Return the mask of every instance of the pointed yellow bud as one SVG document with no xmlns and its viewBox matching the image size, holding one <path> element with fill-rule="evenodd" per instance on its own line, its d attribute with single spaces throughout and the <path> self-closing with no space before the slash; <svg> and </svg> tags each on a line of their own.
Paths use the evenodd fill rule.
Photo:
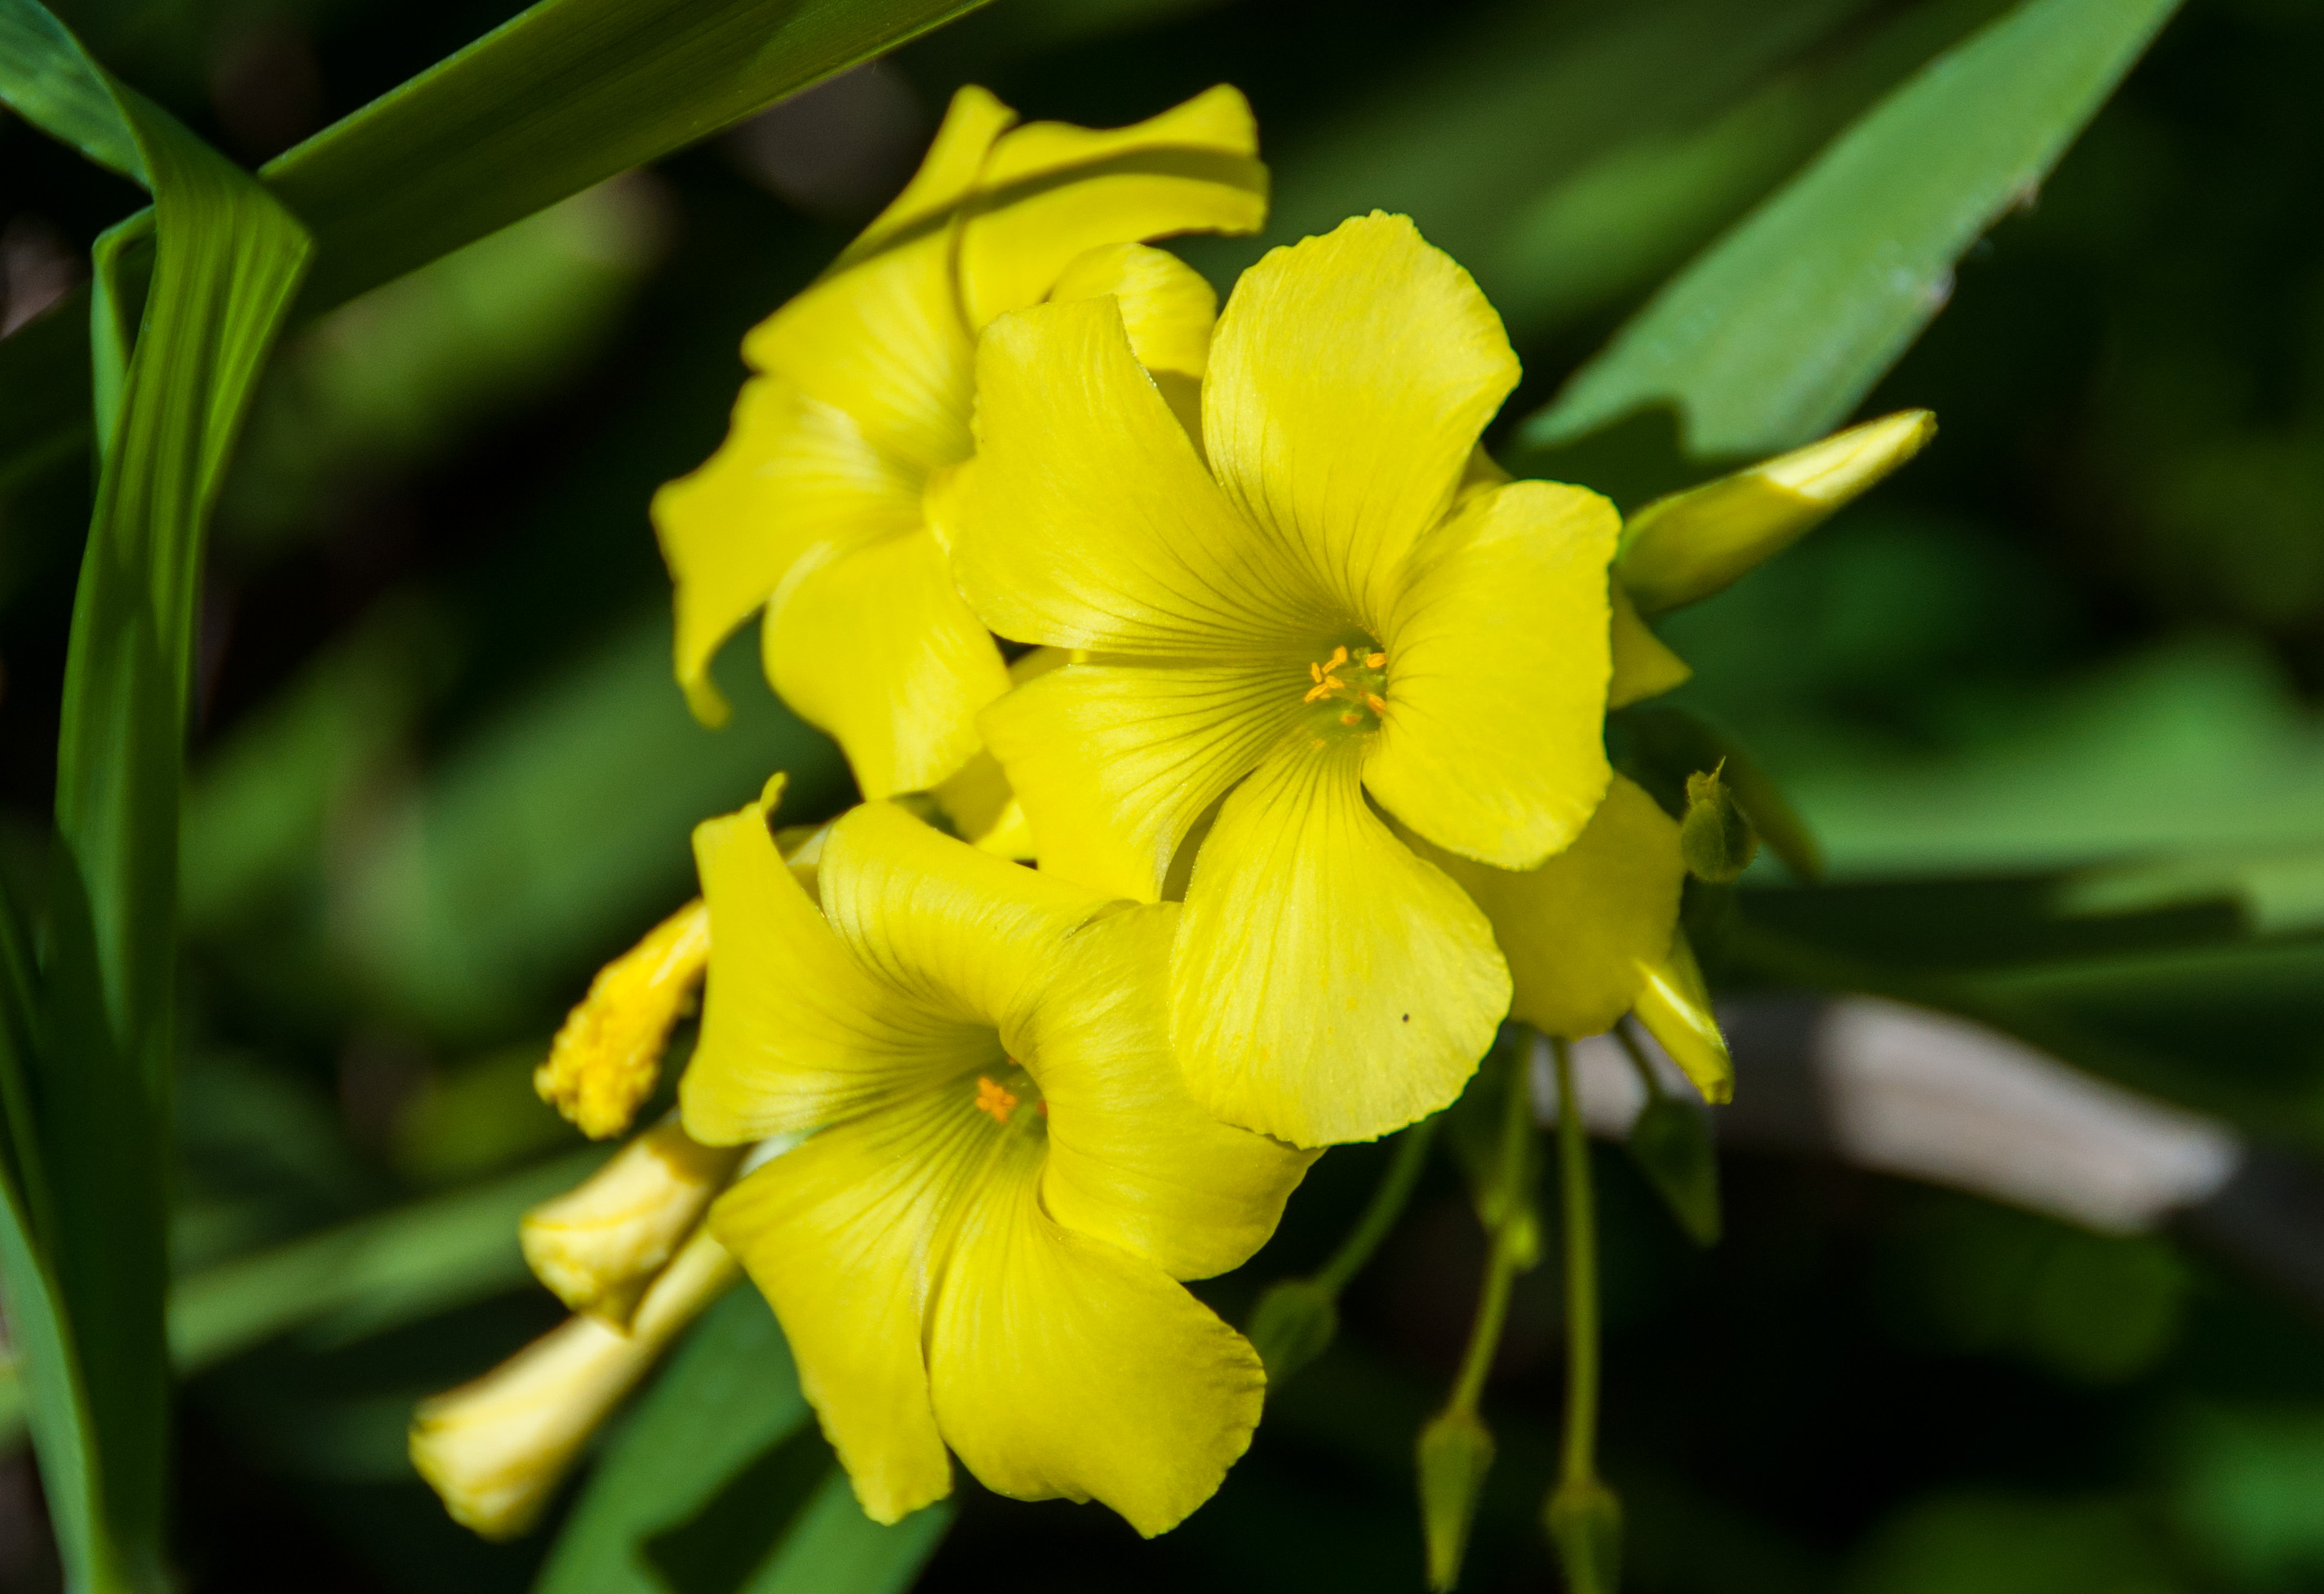
<svg viewBox="0 0 2324 1594">
<path fill-rule="evenodd" d="M 410 1432 L 409 1451 L 415 1468 L 438 1493 L 453 1518 L 489 1540 L 516 1537 L 533 1525 L 597 1426 L 652 1365 L 671 1339 L 737 1278 L 740 1270 L 726 1251 L 705 1230 L 698 1233 L 645 1293 L 628 1332 L 591 1315 L 573 1318 L 477 1380 L 420 1404 Z"/>
<path fill-rule="evenodd" d="M 1915 455 L 1936 432 L 1934 418 L 1928 410 L 1907 410 L 1859 425 L 1797 450 L 1649 503 L 1627 521 L 1616 559 L 1616 572 L 1643 613 L 1653 613 L 1701 600 L 1714 594 L 1790 544 Z"/>
<path fill-rule="evenodd" d="M 706 1147 L 688 1138 L 674 1114 L 632 1142 L 588 1180 L 570 1192 L 531 1209 L 520 1226 L 523 1254 L 535 1275 L 573 1311 L 598 1315 L 617 1325 L 624 1325 L 645 1286 L 694 1230 L 711 1200 L 728 1182 L 743 1152 L 741 1147 Z"/>
<path fill-rule="evenodd" d="M 1691 677 L 1692 671 L 1645 622 L 1621 579 L 1616 578 L 1610 583 L 1611 668 L 1608 708 L 1620 708 L 1674 689 Z"/>
<path fill-rule="evenodd" d="M 1473 1412 L 1447 1409 L 1424 1428 L 1416 1447 L 1429 1587 L 1439 1594 L 1455 1588 L 1483 1484 L 1495 1459 L 1495 1443 L 1489 1431 Z"/>
<path fill-rule="evenodd" d="M 1683 932 L 1675 935 L 1667 956 L 1658 964 L 1638 963 L 1644 981 L 1634 1003 L 1634 1014 L 1710 1103 L 1725 1103 L 1733 1098 L 1732 1061 L 1716 1020 L 1704 981 Z"/>
<path fill-rule="evenodd" d="M 637 945 L 602 969 L 555 1037 L 549 1058 L 534 1073 L 534 1085 L 541 1097 L 593 1138 L 606 1138 L 625 1129 L 656 1083 L 669 1032 L 691 1007 L 706 969 L 710 942 L 708 910 L 698 898 L 655 927 Z"/>
</svg>

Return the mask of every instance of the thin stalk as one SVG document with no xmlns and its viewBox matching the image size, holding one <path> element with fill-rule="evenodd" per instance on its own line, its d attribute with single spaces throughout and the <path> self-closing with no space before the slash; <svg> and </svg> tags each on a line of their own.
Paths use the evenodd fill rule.
<svg viewBox="0 0 2324 1594">
<path fill-rule="evenodd" d="M 1662 1082 L 1637 1037 L 1634 1027 L 1636 1021 L 1628 1014 L 1610 1031 L 1640 1078 L 1650 1102 L 1661 1100 L 1665 1092 Z"/>
<path fill-rule="evenodd" d="M 1563 1442 L 1561 1477 L 1565 1483 L 1593 1480 L 1600 1377 L 1600 1327 L 1593 1195 L 1586 1136 L 1578 1104 L 1569 1046 L 1563 1037 L 1551 1037 L 1559 1101 L 1558 1134 L 1567 1319 L 1568 1396 Z"/>
<path fill-rule="evenodd" d="M 1475 1410 L 1502 1336 L 1514 1277 L 1519 1267 L 1526 1207 L 1524 1167 L 1533 1125 L 1526 1076 L 1522 1065 L 1512 1073 L 1507 1094 L 1496 1172 L 1499 1191 L 1489 1265 L 1469 1343 L 1446 1410 L 1471 1414 Z"/>
<path fill-rule="evenodd" d="M 1312 1281 L 1335 1299 L 1360 1272 L 1404 1212 L 1423 1172 L 1439 1120 L 1432 1117 L 1410 1127 L 1398 1138 L 1390 1166 L 1373 1193 L 1357 1224 Z"/>
</svg>

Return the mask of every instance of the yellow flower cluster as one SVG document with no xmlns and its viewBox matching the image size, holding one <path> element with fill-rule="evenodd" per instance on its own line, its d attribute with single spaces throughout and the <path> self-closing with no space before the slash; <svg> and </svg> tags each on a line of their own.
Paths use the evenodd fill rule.
<svg viewBox="0 0 2324 1594">
<path fill-rule="evenodd" d="M 807 836 L 771 829 L 778 792 L 696 833 L 703 898 L 607 970 L 560 1037 L 540 1085 L 592 1134 L 614 1132 L 650 1092 L 660 1043 L 707 969 L 700 1035 L 674 1118 L 526 1225 L 527 1257 L 580 1317 L 504 1369 L 423 1411 L 414 1454 L 465 1521 L 516 1531 L 657 1342 L 725 1282 L 698 1247 L 738 1261 L 775 1309 L 822 1424 L 870 1516 L 890 1522 L 950 1491 L 952 1455 L 1002 1494 L 1103 1501 L 1147 1534 L 1167 1530 L 1213 1492 L 1259 1420 L 1265 1375 L 1250 1344 L 1182 1286 L 1249 1258 L 1322 1147 L 1383 1136 L 1459 1098 L 1505 1019 L 1576 1037 L 1635 1014 L 1713 1101 L 1730 1088 L 1726 1052 L 1677 917 L 1684 866 L 1676 822 L 1608 762 L 1605 714 L 1687 677 L 1640 619 L 1721 587 L 1909 456 L 1932 429 L 1924 413 L 1889 418 L 1622 517 L 1587 488 L 1506 476 L 1478 440 L 1519 378 L 1500 320 L 1468 274 L 1402 217 L 1374 213 L 1264 257 L 1226 300 L 1154 238 L 1259 228 L 1267 185 L 1249 106 L 1224 87 L 1119 132 L 1026 124 L 978 88 L 959 94 L 919 174 L 821 279 L 747 336 L 748 381 L 718 453 L 657 496 L 652 515 L 677 586 L 677 676 L 701 717 L 724 717 L 706 668 L 723 639 L 758 612 L 771 686 L 844 750 L 866 803 Z M 557 1417 L 538 1393 L 585 1363 Z"/>
</svg>

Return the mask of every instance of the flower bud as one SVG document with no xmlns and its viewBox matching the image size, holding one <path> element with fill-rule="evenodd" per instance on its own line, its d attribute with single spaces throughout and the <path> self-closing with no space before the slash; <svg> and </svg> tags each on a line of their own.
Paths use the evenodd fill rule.
<svg viewBox="0 0 2324 1594">
<path fill-rule="evenodd" d="M 1708 883 L 1725 884 L 1738 879 L 1757 854 L 1757 834 L 1735 795 L 1721 779 L 1724 762 L 1717 769 L 1688 775 L 1686 784 L 1687 808 L 1680 830 L 1680 847 L 1689 871 Z"/>
<path fill-rule="evenodd" d="M 1716 1155 L 1707 1113 L 1700 1107 L 1670 1095 L 1656 1095 L 1647 1103 L 1629 1130 L 1627 1145 L 1631 1156 L 1660 1195 L 1680 1227 L 1699 1245 L 1709 1247 L 1719 1239 L 1721 1227 Z"/>
<path fill-rule="evenodd" d="M 1554 1488 L 1545 1506 L 1545 1525 L 1557 1553 L 1568 1594 L 1615 1594 L 1618 1587 L 1622 1530 L 1620 1505 L 1613 1492 L 1595 1479 L 1567 1479 Z"/>
<path fill-rule="evenodd" d="M 1270 1391 L 1326 1350 L 1335 1337 L 1339 1321 L 1335 1303 L 1330 1291 L 1310 1279 L 1288 1279 L 1271 1285 L 1261 1297 L 1250 1321 L 1248 1336 L 1265 1365 Z"/>
<path fill-rule="evenodd" d="M 1709 597 L 1793 542 L 1916 454 L 1935 433 L 1934 417 L 1927 410 L 1907 410 L 1850 428 L 1807 447 L 1647 504 L 1625 524 L 1615 569 L 1642 611 L 1650 614 Z"/>
<path fill-rule="evenodd" d="M 520 1228 L 523 1253 L 535 1276 L 573 1310 L 624 1324 L 641 1291 L 696 1227 L 710 1201 L 729 1182 L 743 1148 L 705 1147 L 687 1137 L 674 1114 L 632 1142 L 583 1184 L 528 1212 Z"/>
<path fill-rule="evenodd" d="M 1417 1443 L 1419 1488 L 1430 1589 L 1441 1594 L 1456 1587 L 1466 1545 L 1485 1479 L 1494 1461 L 1495 1445 L 1489 1430 L 1473 1413 L 1448 1409 L 1424 1428 Z"/>
<path fill-rule="evenodd" d="M 414 1467 L 438 1493 L 453 1518 L 489 1540 L 517 1537 L 535 1522 L 595 1429 L 652 1365 L 671 1339 L 739 1276 L 739 1267 L 706 1230 L 697 1234 L 647 1290 L 627 1332 L 591 1315 L 572 1318 L 480 1378 L 420 1404 L 410 1430 L 409 1451 Z"/>
<path fill-rule="evenodd" d="M 1723 1103 L 1732 1099 L 1733 1066 L 1699 968 L 1683 933 L 1674 935 L 1670 952 L 1660 963 L 1639 963 L 1643 983 L 1632 1009 L 1637 1018 L 1710 1103 Z"/>
<path fill-rule="evenodd" d="M 536 1092 L 592 1138 L 604 1139 L 624 1130 L 654 1087 L 671 1028 L 689 1011 L 706 969 L 710 942 L 708 909 L 698 898 L 655 927 L 637 945 L 603 968 L 556 1036 L 549 1057 L 533 1074 Z"/>
</svg>

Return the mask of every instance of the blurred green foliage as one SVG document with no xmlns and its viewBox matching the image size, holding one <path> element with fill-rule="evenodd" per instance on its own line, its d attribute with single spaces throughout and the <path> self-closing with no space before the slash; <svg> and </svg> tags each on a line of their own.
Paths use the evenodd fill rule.
<svg viewBox="0 0 2324 1594">
<path fill-rule="evenodd" d="M 719 139 L 539 213 L 300 327 L 270 365 L 221 508 L 202 602 L 181 885 L 185 937 L 172 1221 L 173 1343 L 187 1385 L 179 1539 L 191 1587 L 515 1589 L 539 1572 L 553 1535 L 488 1547 L 450 1525 L 401 1460 L 410 1400 L 468 1377 L 556 1319 L 515 1254 L 513 1217 L 590 1156 L 524 1088 L 530 1060 L 597 963 L 691 892 L 687 830 L 789 768 L 788 817 L 829 814 L 850 796 L 834 751 L 761 688 L 749 638 L 720 660 L 733 724 L 698 728 L 668 677 L 669 600 L 642 505 L 722 436 L 742 330 L 808 279 L 885 195 L 846 172 L 898 172 L 957 82 L 982 80 L 1031 115 L 1120 124 L 1221 79 L 1251 93 L 1277 185 L 1268 235 L 1184 245 L 1222 283 L 1261 250 L 1373 207 L 1406 209 L 1496 297 L 1528 367 L 1497 442 L 1512 459 L 1638 501 L 1711 469 L 1665 411 L 1536 451 L 1516 424 L 1536 411 L 1615 420 L 1648 387 L 1561 389 L 1642 308 L 1941 49 L 2104 12 L 2121 49 L 2161 8 L 1999 0 L 1004 0 L 871 69 L 793 103 L 748 139 Z M 2001 1014 L 2085 1065 L 2310 1151 L 2324 1150 L 2324 751 L 2313 695 L 2324 676 L 2324 224 L 2301 199 L 2324 146 L 2324 17 L 2295 0 L 2209 0 L 2186 9 L 2048 180 L 1973 195 L 1887 303 L 1941 313 L 1865 406 L 1936 408 L 1944 431 L 1911 470 L 1778 560 L 1660 628 L 1698 672 L 1678 704 L 1753 753 L 1821 844 L 1833 883 L 1811 889 L 1763 855 L 1705 944 L 1730 983 L 1799 972 Z M 1678 1594 L 2101 1594 L 2324 1588 L 2324 1379 L 2312 1322 L 2165 1239 L 2115 1239 L 1807 1162 L 1729 1157 L 1720 1246 L 1698 1252 L 1622 1159 L 1602 1156 L 1609 1363 L 1606 1468 L 1629 1514 L 1628 1586 Z M 1094 1514 L 982 1496 L 880 1537 L 837 1492 L 763 1308 L 738 1291 L 609 1436 L 543 1587 L 796 1590 L 816 1565 L 895 1588 L 932 1552 L 924 1588 L 1039 1589 L 1415 1586 L 1409 1443 L 1460 1351 L 1484 1243 L 1443 1158 L 1374 1266 L 1344 1295 L 1333 1347 L 1279 1393 L 1253 1451 L 1212 1506 L 1150 1545 Z M 508 18 L 507 0 L 84 0 L 57 6 L 104 62 L 241 160 L 262 162 Z M 65 635 L 92 475 L 88 428 L 12 372 L 84 372 L 83 299 L 0 341 L 0 872 L 37 908 Z M 1464 1588 L 1544 1587 L 1537 1508 L 1554 1466 L 1556 1267 L 1524 1277 L 1486 1410 L 1499 1445 Z M 0 257 L 13 323 L 43 259 L 73 263 L 142 199 L 14 120 L 0 120 Z M 1319 1267 L 1367 1197 L 1388 1153 L 1355 1147 L 1320 1164 L 1268 1254 L 1210 1295 L 1239 1320 L 1265 1282 Z M 1791 323 L 1697 285 L 1721 328 L 1781 342 Z M 35 1554 L 0 1532 L 0 1588 L 42 1587 Z"/>
</svg>

